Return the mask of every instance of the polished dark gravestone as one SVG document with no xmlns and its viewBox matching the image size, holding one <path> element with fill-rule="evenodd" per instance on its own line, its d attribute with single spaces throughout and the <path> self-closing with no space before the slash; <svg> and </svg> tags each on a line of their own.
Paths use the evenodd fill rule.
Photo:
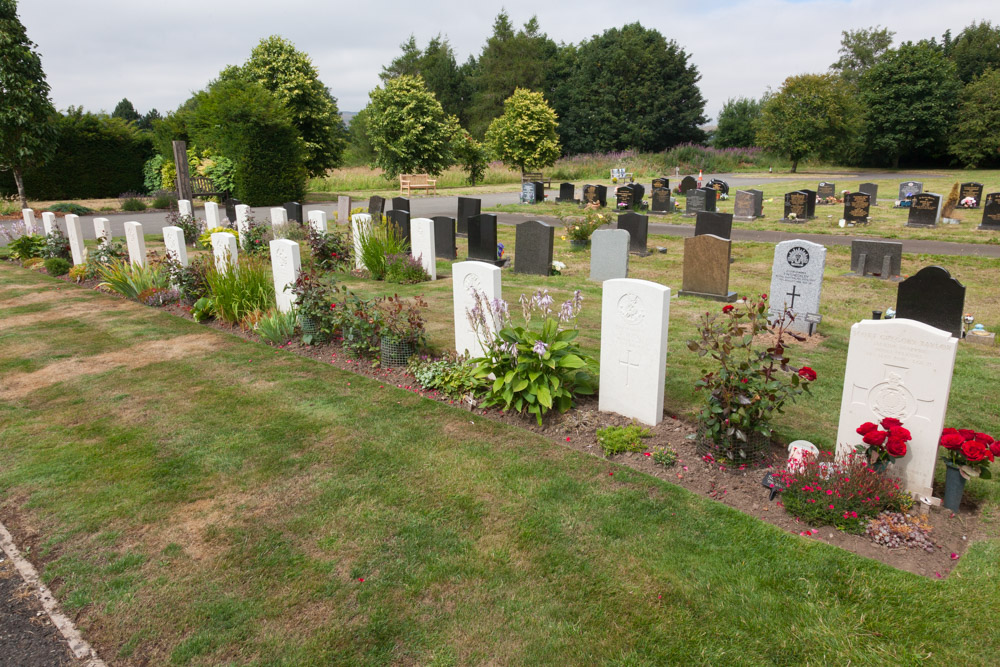
<svg viewBox="0 0 1000 667">
<path fill-rule="evenodd" d="M 871 206 L 877 206 L 878 185 L 874 183 L 869 182 L 867 183 L 863 183 L 858 186 L 858 191 L 870 195 L 870 200 Z"/>
<path fill-rule="evenodd" d="M 487 262 L 498 266 L 503 263 L 497 256 L 497 217 L 493 214 L 478 214 L 468 219 L 468 259 Z"/>
<path fill-rule="evenodd" d="M 984 187 L 983 183 L 971 182 L 960 184 L 959 207 L 967 208 L 979 209 L 982 203 Z M 974 204 L 968 205 L 964 203 L 968 199 L 974 200 Z"/>
<path fill-rule="evenodd" d="M 397 210 L 401 210 L 410 211 L 410 200 L 405 197 L 393 197 L 392 200 L 392 209 Z"/>
<path fill-rule="evenodd" d="M 684 194 L 698 187 L 697 181 L 694 177 L 690 176 L 685 176 L 681 181 L 678 188 L 680 194 Z"/>
<path fill-rule="evenodd" d="M 851 269 L 853 273 L 859 276 L 877 275 L 883 279 L 889 279 L 899 276 L 900 272 L 902 252 L 902 242 L 860 240 L 856 239 L 851 242 Z"/>
<path fill-rule="evenodd" d="M 448 216 L 434 216 L 432 220 L 434 224 L 435 250 L 436 257 L 454 261 L 457 257 L 456 238 L 455 228 L 456 224 L 455 218 Z"/>
<path fill-rule="evenodd" d="M 481 200 L 477 198 L 458 197 L 457 200 L 456 233 L 460 236 L 466 236 L 468 233 L 468 220 L 473 216 L 479 215 L 481 211 Z"/>
<path fill-rule="evenodd" d="M 906 226 L 909 227 L 915 226 L 920 227 L 935 227 L 940 216 L 942 197 L 933 193 L 923 192 L 913 196 L 911 205 L 909 211 Z"/>
<path fill-rule="evenodd" d="M 897 292 L 896 313 L 895 317 L 915 320 L 948 332 L 955 338 L 961 338 L 966 288 L 945 269 L 939 266 L 927 266 L 900 283 Z"/>
<path fill-rule="evenodd" d="M 898 200 L 904 200 L 911 196 L 921 193 L 923 190 L 923 186 L 922 182 L 916 182 L 910 181 L 899 184 L 898 195 Z"/>
<path fill-rule="evenodd" d="M 645 188 L 646 187 L 639 183 L 631 183 L 625 186 L 633 192 L 633 202 L 640 205 L 644 205 Z"/>
<path fill-rule="evenodd" d="M 559 195 L 555 201 L 560 202 L 579 203 L 580 200 L 575 198 L 575 187 L 573 183 L 565 182 L 560 184 Z"/>
<path fill-rule="evenodd" d="M 607 207 L 607 187 L 602 185 L 596 185 L 588 184 L 584 186 L 582 193 L 582 200 L 585 205 L 596 205 L 603 207 Z"/>
<path fill-rule="evenodd" d="M 385 206 L 385 199 L 376 195 L 369 198 L 368 214 L 372 216 L 373 222 L 377 224 L 380 223 L 384 214 Z"/>
<path fill-rule="evenodd" d="M 713 179 L 708 183 L 706 187 L 717 191 L 718 193 L 728 195 L 730 190 L 728 183 L 723 180 L 719 179 Z"/>
<path fill-rule="evenodd" d="M 669 188 L 665 187 L 654 187 L 651 193 L 650 204 L 650 210 L 655 213 L 672 213 L 671 198 L 671 194 Z"/>
<path fill-rule="evenodd" d="M 513 272 L 518 273 L 549 276 L 552 266 L 554 235 L 554 227 L 539 221 L 530 220 L 517 225 L 515 229 L 515 243 Z"/>
<path fill-rule="evenodd" d="M 697 236 L 707 234 L 714 235 L 726 239 L 731 239 L 732 235 L 732 225 L 734 217 L 732 214 L 717 212 L 709 212 L 703 211 L 697 213 L 694 235 Z"/>
<path fill-rule="evenodd" d="M 845 194 L 844 203 L 844 219 L 846 223 L 857 224 L 868 224 L 870 213 L 871 198 L 868 194 L 860 192 Z"/>
<path fill-rule="evenodd" d="M 752 192 L 746 191 L 737 191 L 734 200 L 734 220 L 745 222 L 749 222 L 756 219 L 756 198 Z"/>
<path fill-rule="evenodd" d="M 822 201 L 830 197 L 836 197 L 836 187 L 834 183 L 824 182 L 820 182 L 816 191 L 818 199 Z"/>
<path fill-rule="evenodd" d="M 298 202 L 286 202 L 282 205 L 285 210 L 288 221 L 294 221 L 299 223 L 303 223 L 303 206 Z"/>
<path fill-rule="evenodd" d="M 618 188 L 615 193 L 616 203 L 616 210 L 628 210 L 632 208 L 634 201 L 634 192 L 629 188 L 624 186 Z"/>
<path fill-rule="evenodd" d="M 629 211 L 629 212 L 619 215 L 617 221 L 617 228 L 628 231 L 630 235 L 630 245 L 629 249 L 630 253 L 637 254 L 643 256 L 647 255 L 648 223 L 648 216 Z"/>
<path fill-rule="evenodd" d="M 410 211 L 401 209 L 393 209 L 388 212 L 387 216 L 390 227 L 395 229 L 399 237 L 409 244 L 411 238 L 410 233 Z"/>
<path fill-rule="evenodd" d="M 669 178 L 663 177 L 658 177 L 651 180 L 651 191 L 657 188 L 664 188 L 669 190 L 670 187 L 669 182 Z"/>
<path fill-rule="evenodd" d="M 236 206 L 242 204 L 242 201 L 232 198 L 225 200 L 225 206 L 226 216 L 230 223 L 235 224 L 236 222 Z"/>
<path fill-rule="evenodd" d="M 683 217 L 695 217 L 699 211 L 706 211 L 706 202 L 707 196 L 704 190 L 695 188 L 687 192 L 685 211 Z"/>
<path fill-rule="evenodd" d="M 784 194 L 784 209 L 782 222 L 799 223 L 804 223 L 808 218 L 808 194 L 804 191 L 795 191 Z"/>
<path fill-rule="evenodd" d="M 985 201 L 981 223 L 978 229 L 983 230 L 1000 230 L 1000 193 L 991 193 L 985 196 Z"/>
<path fill-rule="evenodd" d="M 801 191 L 807 194 L 807 204 L 806 217 L 811 219 L 815 217 L 815 210 L 817 199 L 817 191 L 805 189 Z"/>
</svg>

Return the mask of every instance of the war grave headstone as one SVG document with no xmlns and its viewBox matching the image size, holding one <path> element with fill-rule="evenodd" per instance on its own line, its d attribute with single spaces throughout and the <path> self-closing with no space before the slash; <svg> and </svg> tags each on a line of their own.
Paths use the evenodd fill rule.
<svg viewBox="0 0 1000 667">
<path fill-rule="evenodd" d="M 217 232 L 210 235 L 211 242 L 216 270 L 223 274 L 228 272 L 229 266 L 236 266 L 238 263 L 238 238 L 229 232 Z"/>
<path fill-rule="evenodd" d="M 983 183 L 971 182 L 960 184 L 959 205 L 964 208 L 971 208 L 976 209 L 980 208 L 982 202 L 984 187 Z M 966 202 L 969 198 L 973 202 Z"/>
<path fill-rule="evenodd" d="M 240 204 L 235 206 L 235 224 L 240 242 L 242 242 L 244 236 L 249 228 L 249 220 L 251 213 L 251 207 L 248 205 Z"/>
<path fill-rule="evenodd" d="M 807 221 L 808 215 L 808 196 L 806 192 L 802 191 L 795 191 L 784 194 L 784 214 L 780 222 L 787 223 L 803 223 Z"/>
<path fill-rule="evenodd" d="M 399 237 L 409 243 L 411 237 L 410 212 L 405 209 L 392 209 L 386 214 L 389 226 L 394 227 Z"/>
<path fill-rule="evenodd" d="M 95 238 L 100 245 L 111 241 L 113 237 L 109 218 L 99 217 L 94 219 Z"/>
<path fill-rule="evenodd" d="M 819 183 L 816 191 L 818 200 L 823 203 L 826 203 L 825 200 L 830 197 L 836 197 L 836 188 L 835 183 L 826 182 L 824 181 Z"/>
<path fill-rule="evenodd" d="M 286 313 L 291 311 L 296 297 L 288 288 L 295 283 L 301 270 L 300 248 L 298 243 L 287 239 L 275 239 L 269 243 L 276 302 L 277 309 L 281 312 Z"/>
<path fill-rule="evenodd" d="M 978 229 L 983 230 L 1000 230 L 1000 192 L 986 195 L 982 219 Z"/>
<path fill-rule="evenodd" d="M 371 217 L 374 224 L 378 224 L 380 223 L 385 212 L 385 198 L 376 195 L 369 198 L 368 213 Z"/>
<path fill-rule="evenodd" d="M 760 218 L 765 217 L 763 213 L 763 191 L 758 189 L 750 189 L 746 191 L 750 193 L 754 196 L 755 204 L 755 215 Z"/>
<path fill-rule="evenodd" d="M 769 310 L 772 317 L 779 316 L 785 307 L 796 317 L 789 327 L 792 331 L 809 335 L 814 334 L 820 319 L 820 308 L 822 284 L 827 249 L 822 245 L 803 240 L 787 240 L 776 245 L 772 267 L 772 273 L 769 296 L 771 306 Z"/>
<path fill-rule="evenodd" d="M 591 259 L 589 280 L 599 282 L 614 279 L 627 277 L 630 240 L 629 231 L 621 229 L 598 229 L 591 235 Z"/>
<path fill-rule="evenodd" d="M 575 187 L 573 183 L 565 182 L 560 184 L 559 196 L 554 200 L 557 202 L 580 203 L 580 200 L 575 198 Z"/>
<path fill-rule="evenodd" d="M 186 267 L 189 263 L 187 255 L 187 249 L 183 229 L 176 226 L 168 226 L 163 228 L 165 250 L 168 257 L 171 257 L 179 263 L 182 267 Z"/>
<path fill-rule="evenodd" d="M 283 207 L 274 207 L 270 208 L 270 221 L 272 226 L 286 225 L 288 222 L 288 217 L 287 210 Z"/>
<path fill-rule="evenodd" d="M 480 214 L 469 219 L 468 226 L 468 259 L 483 262 L 487 262 L 499 266 L 503 264 L 503 260 L 498 259 L 497 244 L 497 216 L 493 214 Z"/>
<path fill-rule="evenodd" d="M 678 187 L 679 194 L 684 194 L 689 193 L 689 191 L 698 188 L 697 180 L 692 176 L 685 176 L 681 181 Z"/>
<path fill-rule="evenodd" d="M 875 275 L 883 279 L 899 278 L 900 273 L 902 250 L 902 243 L 890 241 L 876 241 L 853 239 L 851 245 L 851 271 L 854 275 L 861 276 Z"/>
<path fill-rule="evenodd" d="M 670 297 L 670 288 L 653 282 L 626 278 L 608 280 L 603 283 L 600 364 L 599 410 L 618 414 L 652 426 L 662 422 Z"/>
<path fill-rule="evenodd" d="M 657 188 L 664 188 L 668 190 L 670 189 L 669 178 L 665 177 L 658 177 L 651 180 L 651 191 Z"/>
<path fill-rule="evenodd" d="M 36 221 L 33 209 L 25 208 L 22 211 L 22 220 L 26 228 L 27 233 L 32 234 L 36 234 Z"/>
<path fill-rule="evenodd" d="M 478 216 L 481 212 L 481 200 L 477 198 L 457 197 L 456 235 L 461 236 L 467 236 L 468 232 L 468 219 L 474 216 Z"/>
<path fill-rule="evenodd" d="M 630 211 L 619 215 L 617 219 L 617 228 L 627 230 L 630 235 L 630 252 L 641 256 L 645 256 L 649 254 L 647 249 L 648 231 L 648 216 Z"/>
<path fill-rule="evenodd" d="M 855 429 L 865 422 L 877 423 L 888 417 L 899 419 L 912 436 L 906 455 L 892 462 L 887 474 L 902 477 L 906 491 L 931 499 L 937 453 L 949 396 L 958 341 L 947 332 L 923 323 L 897 317 L 889 320 L 866 320 L 852 325 L 845 373 L 837 439 L 837 456 L 844 457 L 862 442 Z"/>
<path fill-rule="evenodd" d="M 874 183 L 869 182 L 867 183 L 863 183 L 858 186 L 858 191 L 869 195 L 871 206 L 877 206 L 878 185 Z"/>
<path fill-rule="evenodd" d="M 408 198 L 399 196 L 401 197 L 394 197 L 391 201 L 393 210 L 401 210 L 410 211 L 410 201 Z"/>
<path fill-rule="evenodd" d="M 756 219 L 756 198 L 752 192 L 746 191 L 737 191 L 734 200 L 734 210 L 733 219 L 737 221 L 746 222 L 750 222 Z"/>
<path fill-rule="evenodd" d="M 845 194 L 844 201 L 844 221 L 848 224 L 868 224 L 869 220 L 871 199 L 870 195 L 860 192 Z"/>
<path fill-rule="evenodd" d="M 328 233 L 328 221 L 327 214 L 321 210 L 313 210 L 308 213 L 308 218 L 309 226 L 316 232 L 322 234 Z"/>
<path fill-rule="evenodd" d="M 355 269 L 361 269 L 365 267 L 362 261 L 362 247 L 361 245 L 363 237 L 370 232 L 373 224 L 373 219 L 371 215 L 367 214 L 353 214 L 351 219 L 353 250 L 355 261 Z"/>
<path fill-rule="evenodd" d="M 219 210 L 219 205 L 215 202 L 205 202 L 204 208 L 205 212 L 206 224 L 209 229 L 222 226 Z"/>
<path fill-rule="evenodd" d="M 539 221 L 531 220 L 518 224 L 515 229 L 515 246 L 513 272 L 519 273 L 549 276 L 552 265 L 554 236 L 554 227 Z"/>
<path fill-rule="evenodd" d="M 435 228 L 434 221 L 428 218 L 415 218 L 410 222 L 411 234 L 411 255 L 419 260 L 432 281 L 437 280 L 436 269 Z"/>
<path fill-rule="evenodd" d="M 65 217 L 65 222 L 67 229 L 67 235 L 70 247 L 72 260 L 74 265 L 84 264 L 85 260 L 86 254 L 79 216 L 74 214 L 67 214 Z"/>
<path fill-rule="evenodd" d="M 47 236 L 52 233 L 53 229 L 56 228 L 56 215 L 52 212 L 42 212 L 42 222 L 44 235 Z"/>
<path fill-rule="evenodd" d="M 663 187 L 654 187 L 651 192 L 650 205 L 650 210 L 655 213 L 672 213 L 671 196 L 669 188 Z"/>
<path fill-rule="evenodd" d="M 737 294 L 728 290 L 730 267 L 731 241 L 712 235 L 702 235 L 686 238 L 684 245 L 682 288 L 679 294 L 693 296 L 727 302 L 736 301 Z"/>
<path fill-rule="evenodd" d="M 707 188 L 715 190 L 720 194 L 726 195 L 728 196 L 730 189 L 728 183 L 723 180 L 719 179 L 713 179 L 707 184 Z"/>
<path fill-rule="evenodd" d="M 350 196 L 340 195 L 342 196 L 338 196 L 337 224 L 348 224 L 350 220 L 350 213 L 352 205 L 352 200 Z"/>
<path fill-rule="evenodd" d="M 455 218 L 448 216 L 434 216 L 432 219 L 434 223 L 435 245 L 435 249 L 436 257 L 454 261 L 457 257 L 455 225 Z"/>
<path fill-rule="evenodd" d="M 473 290 L 482 294 L 486 301 L 490 302 L 494 299 L 502 299 L 501 280 L 501 268 L 478 261 L 466 261 L 452 264 L 453 284 L 453 313 L 455 328 L 455 353 L 475 358 L 483 355 L 483 350 L 468 317 L 468 311 L 472 310 L 476 303 Z M 493 323 L 490 317 L 486 317 L 486 324 L 492 328 Z"/>
<path fill-rule="evenodd" d="M 923 192 L 913 196 L 906 224 L 907 227 L 935 227 L 940 217 L 942 197 L 933 193 Z"/>
<path fill-rule="evenodd" d="M 897 292 L 896 313 L 895 317 L 918 321 L 948 332 L 955 338 L 962 338 L 964 306 L 966 288 L 945 269 L 939 266 L 929 266 L 923 268 L 915 274 L 899 283 Z"/>
<path fill-rule="evenodd" d="M 185 215 L 193 218 L 193 209 L 191 201 L 183 199 L 177 201 L 179 215 Z"/>
<path fill-rule="evenodd" d="M 146 249 L 143 231 L 142 224 L 136 221 L 125 221 L 124 226 L 125 234 L 130 264 L 141 266 L 145 266 L 146 262 Z M 226 234 L 234 239 L 231 234 Z"/>
<path fill-rule="evenodd" d="M 717 236 L 726 239 L 731 239 L 732 235 L 732 225 L 734 217 L 732 214 L 716 212 L 714 211 L 710 212 L 702 211 L 697 214 L 694 236 L 709 234 Z"/>
<path fill-rule="evenodd" d="M 536 189 L 534 183 L 530 182 L 523 182 L 521 186 L 521 191 L 519 201 L 522 204 L 536 204 Z"/>
<path fill-rule="evenodd" d="M 239 200 L 234 198 L 225 199 L 224 205 L 227 219 L 232 223 L 235 224 L 236 216 L 236 206 L 243 203 Z"/>
</svg>

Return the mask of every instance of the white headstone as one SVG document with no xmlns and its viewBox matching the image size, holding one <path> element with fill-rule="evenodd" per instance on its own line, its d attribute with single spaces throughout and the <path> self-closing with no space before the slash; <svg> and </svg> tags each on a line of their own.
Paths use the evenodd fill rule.
<svg viewBox="0 0 1000 667">
<path fill-rule="evenodd" d="M 143 231 L 142 224 L 136 221 L 125 221 L 124 226 L 127 246 L 131 265 L 137 265 L 144 266 L 146 262 L 146 249 Z"/>
<path fill-rule="evenodd" d="M 815 445 L 808 441 L 804 440 L 796 440 L 788 445 L 788 457 L 786 465 L 786 469 L 791 472 L 800 472 L 804 467 L 804 462 L 807 455 L 814 461 L 818 461 L 819 457 L 819 450 Z"/>
<path fill-rule="evenodd" d="M 238 262 L 238 238 L 229 232 L 216 232 L 211 235 L 211 241 L 216 269 L 221 273 L 227 273 L 229 265 L 235 266 Z"/>
<path fill-rule="evenodd" d="M 99 244 L 111 241 L 113 237 L 111 229 L 110 220 L 107 218 L 99 217 L 93 219 L 95 233 L 95 237 Z"/>
<path fill-rule="evenodd" d="M 308 219 L 310 227 L 315 231 L 322 234 L 326 234 L 328 231 L 328 223 L 327 214 L 321 210 L 313 210 L 308 213 Z"/>
<path fill-rule="evenodd" d="M 453 309 L 455 329 L 456 350 L 457 354 L 466 354 L 474 358 L 482 355 L 483 351 L 474 330 L 467 317 L 467 310 L 471 310 L 476 303 L 471 290 L 481 291 L 489 302 L 495 299 L 502 299 L 501 282 L 501 268 L 487 263 L 476 261 L 465 261 L 452 264 L 453 288 Z M 491 319 L 487 316 L 487 323 L 492 325 Z"/>
<path fill-rule="evenodd" d="M 630 240 L 630 233 L 625 229 L 606 230 L 600 229 L 593 232 L 591 239 L 591 259 L 590 280 L 600 282 L 612 279 L 626 278 L 628 274 L 628 264 Z"/>
<path fill-rule="evenodd" d="M 28 234 L 36 234 L 36 221 L 34 212 L 31 208 L 22 209 L 22 218 Z"/>
<path fill-rule="evenodd" d="M 193 218 L 193 209 L 192 204 L 190 200 L 181 199 L 177 201 L 178 205 L 178 211 L 180 215 L 188 216 Z"/>
<path fill-rule="evenodd" d="M 632 418 L 649 425 L 655 425 L 662 421 L 668 330 L 670 288 L 653 282 L 626 278 L 607 280 L 603 284 L 601 336 L 599 409 Z"/>
<path fill-rule="evenodd" d="M 899 419 L 912 436 L 905 456 L 894 461 L 886 473 L 902 478 L 908 491 L 930 499 L 939 440 L 947 408 L 958 341 L 950 333 L 913 320 L 893 319 L 889 320 L 866 320 L 852 325 L 844 382 L 837 440 L 838 458 L 851 452 L 863 441 L 855 430 L 865 422 L 877 423 L 888 416 Z"/>
<path fill-rule="evenodd" d="M 826 248 L 822 245 L 803 240 L 787 240 L 776 245 L 773 259 L 772 274 L 769 296 L 770 312 L 774 315 L 780 314 L 786 305 L 796 317 L 788 329 L 799 333 L 811 334 L 815 331 L 819 316 L 823 273 L 825 268 Z"/>
<path fill-rule="evenodd" d="M 352 201 L 350 196 L 342 196 L 344 195 L 338 197 L 338 201 L 337 224 L 346 224 L 350 217 L 350 213 Z"/>
<path fill-rule="evenodd" d="M 288 224 L 287 211 L 282 207 L 274 207 L 270 209 L 270 219 L 272 226 L 283 225 Z"/>
<path fill-rule="evenodd" d="M 353 246 L 356 270 L 364 268 L 361 252 L 361 240 L 364 235 L 370 232 L 372 224 L 372 217 L 368 214 L 356 214 L 351 217 Z"/>
<path fill-rule="evenodd" d="M 84 264 L 86 260 L 86 254 L 79 216 L 72 214 L 67 214 L 65 217 L 67 232 L 72 258 L 74 265 Z"/>
<path fill-rule="evenodd" d="M 235 206 L 236 219 L 235 224 L 241 244 L 244 236 L 248 229 L 248 221 L 250 213 L 250 206 L 243 204 L 239 204 Z"/>
<path fill-rule="evenodd" d="M 188 262 L 184 232 L 182 228 L 175 226 L 168 226 L 163 228 L 164 242 L 167 255 L 171 255 L 184 267 L 188 266 Z"/>
<path fill-rule="evenodd" d="M 277 309 L 282 312 L 289 312 L 293 306 L 296 297 L 285 288 L 294 284 L 297 279 L 301 269 L 300 250 L 298 243 L 285 239 L 279 239 L 270 241 L 270 251 L 276 297 Z"/>
<path fill-rule="evenodd" d="M 412 256 L 420 260 L 425 271 L 429 274 L 432 281 L 436 279 L 436 252 L 433 220 L 426 218 L 416 218 L 411 220 L 410 239 Z"/>
<path fill-rule="evenodd" d="M 42 215 L 43 231 L 46 236 L 50 234 L 56 226 L 55 221 L 56 217 L 54 213 L 50 212 L 43 212 Z"/>
<path fill-rule="evenodd" d="M 219 210 L 219 205 L 215 202 L 205 202 L 205 209 L 206 223 L 208 229 L 216 228 L 222 226 Z"/>
</svg>

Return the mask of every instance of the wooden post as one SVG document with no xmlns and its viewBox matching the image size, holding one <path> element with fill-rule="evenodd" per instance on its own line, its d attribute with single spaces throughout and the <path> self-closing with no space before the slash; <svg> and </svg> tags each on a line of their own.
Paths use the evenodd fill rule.
<svg viewBox="0 0 1000 667">
<path fill-rule="evenodd" d="M 186 141 L 173 141 L 172 145 L 176 171 L 176 183 L 178 199 L 191 201 L 193 198 L 193 192 L 190 179 L 189 170 L 186 152 Z"/>
</svg>

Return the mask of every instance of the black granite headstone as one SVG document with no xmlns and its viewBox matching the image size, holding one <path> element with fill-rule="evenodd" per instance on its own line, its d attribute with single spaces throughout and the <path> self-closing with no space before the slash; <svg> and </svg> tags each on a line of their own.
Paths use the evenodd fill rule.
<svg viewBox="0 0 1000 667">
<path fill-rule="evenodd" d="M 648 216 L 629 211 L 629 212 L 619 215 L 617 221 L 617 227 L 628 231 L 630 236 L 630 243 L 629 252 L 645 256 L 647 252 L 648 224 Z"/>
<path fill-rule="evenodd" d="M 746 191 L 737 191 L 734 200 L 734 219 L 740 221 L 752 221 L 757 218 L 756 203 L 756 197 L 752 192 Z"/>
<path fill-rule="evenodd" d="M 696 188 L 688 191 L 687 193 L 684 217 L 695 217 L 697 212 L 706 210 L 706 195 L 705 191 Z"/>
<path fill-rule="evenodd" d="M 479 215 L 481 211 L 481 200 L 477 198 L 458 197 L 457 200 L 456 233 L 460 236 L 466 236 L 468 233 L 468 220 L 473 216 Z"/>
<path fill-rule="evenodd" d="M 631 183 L 625 187 L 628 187 L 633 193 L 633 202 L 636 204 L 642 205 L 644 200 L 645 192 L 645 186 L 639 183 Z"/>
<path fill-rule="evenodd" d="M 235 207 L 243 203 L 240 200 L 232 198 L 229 199 L 225 200 L 224 204 L 227 218 L 234 225 L 236 221 L 236 212 Z"/>
<path fill-rule="evenodd" d="M 497 217 L 493 214 L 480 214 L 468 218 L 468 259 L 482 261 L 497 265 L 501 263 L 497 257 Z"/>
<path fill-rule="evenodd" d="M 802 191 L 787 192 L 784 198 L 784 216 L 782 221 L 804 222 L 807 220 L 808 204 L 808 196 L 806 192 Z M 790 217 L 794 214 L 794 218 Z"/>
<path fill-rule="evenodd" d="M 915 320 L 949 332 L 953 337 L 960 338 L 962 334 L 962 321 L 966 288 L 945 269 L 939 266 L 930 266 L 922 269 L 899 284 L 897 294 L 896 317 Z"/>
<path fill-rule="evenodd" d="M 689 191 L 698 187 L 697 181 L 694 177 L 690 176 L 685 176 L 678 187 L 680 194 L 684 194 L 689 192 Z"/>
<path fill-rule="evenodd" d="M 384 214 L 385 206 L 385 199 L 380 196 L 375 195 L 370 197 L 369 202 L 368 212 L 372 217 L 373 222 L 377 224 L 381 221 Z"/>
<path fill-rule="evenodd" d="M 669 178 L 663 177 L 658 177 L 653 179 L 652 180 L 651 187 L 651 191 L 657 188 L 665 188 L 669 190 L 670 187 L 669 182 Z"/>
<path fill-rule="evenodd" d="M 728 195 L 730 190 L 728 183 L 720 179 L 713 179 L 708 183 L 707 187 L 716 190 L 718 193 Z"/>
<path fill-rule="evenodd" d="M 874 183 L 869 182 L 867 183 L 863 183 L 858 186 L 858 191 L 870 195 L 871 206 L 877 206 L 878 185 Z"/>
<path fill-rule="evenodd" d="M 626 186 L 618 187 L 615 194 L 616 200 L 616 208 L 619 210 L 627 210 L 631 209 L 634 203 L 634 193 L 632 189 Z"/>
<path fill-rule="evenodd" d="M 672 213 L 671 200 L 671 194 L 669 188 L 665 187 L 654 187 L 651 193 L 651 202 L 650 207 L 652 212 L 663 213 Z"/>
<path fill-rule="evenodd" d="M 816 191 L 818 199 L 822 201 L 830 197 L 836 197 L 836 187 L 834 183 L 824 182 L 820 182 Z"/>
<path fill-rule="evenodd" d="M 931 227 L 936 226 L 941 202 L 941 196 L 936 194 L 923 192 L 913 196 L 911 206 L 909 210 L 906 226 L 918 226 Z"/>
<path fill-rule="evenodd" d="M 713 211 L 717 210 L 718 195 L 718 191 L 712 188 L 700 188 L 706 194 L 705 199 L 704 211 Z"/>
<path fill-rule="evenodd" d="M 575 187 L 573 183 L 565 182 L 560 184 L 559 196 L 556 200 L 556 202 L 561 202 L 580 203 L 575 197 Z"/>
<path fill-rule="evenodd" d="M 731 239 L 732 233 L 732 225 L 734 216 L 732 214 L 710 211 L 702 211 L 697 213 L 694 236 L 709 234 L 727 239 Z"/>
<path fill-rule="evenodd" d="M 282 205 L 286 212 L 287 219 L 290 221 L 294 221 L 299 223 L 303 223 L 303 208 L 301 204 L 297 202 L 286 202 Z"/>
<path fill-rule="evenodd" d="M 846 223 L 861 224 L 866 224 L 869 222 L 870 210 L 870 197 L 867 193 L 858 192 L 847 194 L 844 199 L 844 219 Z"/>
<path fill-rule="evenodd" d="M 436 257 L 450 260 L 457 259 L 456 236 L 455 230 L 456 224 L 455 218 L 447 216 L 433 216 L 432 220 L 434 224 L 435 250 Z"/>
<path fill-rule="evenodd" d="M 552 265 L 554 233 L 554 227 L 539 221 L 530 220 L 517 225 L 515 229 L 514 272 L 519 273 L 549 276 Z"/>
<path fill-rule="evenodd" d="M 398 235 L 409 244 L 410 240 L 410 213 L 408 210 L 396 209 L 392 209 L 387 214 L 388 221 L 390 226 L 395 228 Z"/>
<path fill-rule="evenodd" d="M 1000 193 L 991 193 L 985 196 L 985 203 L 983 209 L 983 215 L 981 223 L 978 229 L 983 230 L 1000 230 Z"/>
<path fill-rule="evenodd" d="M 392 208 L 395 210 L 401 210 L 410 211 L 410 200 L 405 197 L 394 197 L 392 200 Z"/>
<path fill-rule="evenodd" d="M 811 219 L 815 217 L 815 210 L 817 198 L 817 192 L 813 190 L 804 189 L 802 190 L 807 196 L 806 217 Z"/>
<path fill-rule="evenodd" d="M 969 182 L 960 184 L 959 206 L 966 208 L 980 208 L 982 202 L 984 187 L 982 183 L 972 182 Z M 964 205 L 963 203 L 968 197 L 974 200 L 974 205 Z"/>
<path fill-rule="evenodd" d="M 535 189 L 535 203 L 544 203 L 546 195 L 545 194 L 545 187 L 543 182 L 536 181 L 531 183 Z"/>
<path fill-rule="evenodd" d="M 877 275 L 883 279 L 889 279 L 900 275 L 902 251 L 902 242 L 853 239 L 851 245 L 851 271 L 859 276 Z"/>
</svg>

